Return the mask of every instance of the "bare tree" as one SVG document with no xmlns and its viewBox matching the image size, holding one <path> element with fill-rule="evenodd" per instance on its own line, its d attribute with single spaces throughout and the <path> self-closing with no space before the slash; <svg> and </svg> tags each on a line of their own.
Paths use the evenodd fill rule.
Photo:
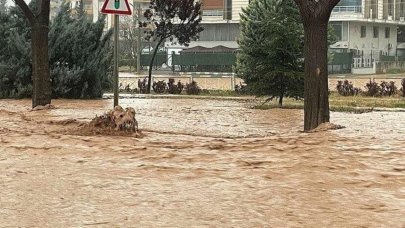
<svg viewBox="0 0 405 228">
<path fill-rule="evenodd" d="M 123 16 L 121 21 L 120 19 L 120 37 L 123 41 L 120 45 L 121 53 L 123 54 L 124 58 L 130 58 L 131 62 L 129 64 L 130 68 L 130 70 L 132 66 L 136 66 L 136 61 L 138 57 L 137 54 L 138 45 L 137 41 L 138 33 L 138 15 L 134 14 L 130 16 Z"/>
<path fill-rule="evenodd" d="M 32 78 L 33 84 L 32 107 L 49 104 L 51 103 L 51 88 L 48 46 L 49 19 L 50 7 L 50 0 L 36 0 L 36 10 L 31 10 L 23 0 L 15 0 L 15 3 L 19 6 L 26 17 L 31 27 L 32 62 Z"/>
<path fill-rule="evenodd" d="M 322 123 L 329 122 L 330 118 L 328 92 L 328 72 L 327 59 L 328 41 L 327 36 L 328 32 L 328 23 L 332 10 L 340 0 L 295 0 L 295 1 L 299 8 L 304 27 L 305 41 L 304 49 L 305 67 L 305 80 L 304 84 L 305 88 L 304 93 L 304 130 L 307 131 L 315 128 Z"/>
<path fill-rule="evenodd" d="M 144 12 L 144 16 L 146 20 L 142 25 L 144 28 L 148 28 L 151 30 L 147 30 L 145 39 L 153 42 L 157 42 L 150 62 L 147 93 L 150 93 L 151 85 L 151 79 L 153 63 L 158 50 L 161 44 L 167 39 L 171 42 L 175 41 L 180 44 L 187 46 L 192 40 L 196 40 L 203 28 L 200 24 L 202 17 L 201 2 L 193 0 L 151 0 L 149 9 Z"/>
</svg>

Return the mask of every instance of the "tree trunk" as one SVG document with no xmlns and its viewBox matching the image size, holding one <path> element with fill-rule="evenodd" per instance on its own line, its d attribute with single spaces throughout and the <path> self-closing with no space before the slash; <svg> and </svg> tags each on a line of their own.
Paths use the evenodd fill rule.
<svg viewBox="0 0 405 228">
<path fill-rule="evenodd" d="M 284 84 L 284 80 L 285 74 L 283 71 L 281 74 L 280 72 L 279 79 L 280 87 L 279 102 L 279 107 L 282 107 L 284 94 L 285 93 Z"/>
<path fill-rule="evenodd" d="M 328 50 L 327 39 L 327 33 L 328 21 L 321 21 L 318 19 L 314 19 L 304 24 L 305 36 L 305 73 L 304 88 L 305 86 L 304 95 L 304 130 L 307 131 L 316 128 L 319 124 L 330 121 L 329 112 L 328 87 L 327 48 Z"/>
<path fill-rule="evenodd" d="M 39 23 L 41 22 L 37 22 L 32 25 L 32 35 L 31 33 L 32 40 L 31 42 L 32 46 L 32 77 L 33 85 L 32 106 L 33 108 L 39 105 L 45 105 L 51 103 L 51 89 L 50 72 L 48 50 L 48 33 L 49 29 L 48 25 L 43 25 Z"/>
<path fill-rule="evenodd" d="M 152 69 L 154 61 L 155 58 L 160 45 L 163 41 L 164 40 L 160 40 L 157 44 L 154 50 L 151 61 L 149 66 L 149 70 L 148 81 L 147 92 L 145 93 L 150 94 L 151 92 L 151 85 L 152 81 L 151 83 L 152 75 Z"/>
<path fill-rule="evenodd" d="M 329 113 L 328 86 L 328 77 L 327 54 L 328 47 L 327 42 L 327 31 L 329 18 L 334 7 L 338 4 L 340 0 L 294 0 L 299 8 L 304 27 L 305 38 L 304 53 L 305 62 L 304 99 L 304 130 L 308 131 L 315 128 L 320 124 L 325 122 L 329 122 L 330 118 Z"/>
</svg>

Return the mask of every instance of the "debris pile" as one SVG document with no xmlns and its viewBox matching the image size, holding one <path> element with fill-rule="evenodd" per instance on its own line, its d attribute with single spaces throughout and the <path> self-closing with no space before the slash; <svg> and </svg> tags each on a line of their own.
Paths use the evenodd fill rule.
<svg viewBox="0 0 405 228">
<path fill-rule="evenodd" d="M 98 128 L 108 128 L 113 129 L 117 131 L 137 132 L 139 131 L 138 127 L 138 123 L 135 117 L 136 112 L 134 108 L 130 107 L 124 109 L 120 106 L 116 106 L 114 109 L 103 115 L 99 116 L 97 116 L 90 122 L 90 126 Z"/>
</svg>

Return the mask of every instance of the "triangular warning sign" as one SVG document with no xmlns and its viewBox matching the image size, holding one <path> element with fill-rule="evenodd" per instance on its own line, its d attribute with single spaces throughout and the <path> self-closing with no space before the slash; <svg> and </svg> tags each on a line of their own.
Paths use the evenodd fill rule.
<svg viewBox="0 0 405 228">
<path fill-rule="evenodd" d="M 128 0 L 105 0 L 104 4 L 101 10 L 101 13 L 108 14 L 129 15 L 133 14 L 132 13 L 128 3 Z"/>
</svg>

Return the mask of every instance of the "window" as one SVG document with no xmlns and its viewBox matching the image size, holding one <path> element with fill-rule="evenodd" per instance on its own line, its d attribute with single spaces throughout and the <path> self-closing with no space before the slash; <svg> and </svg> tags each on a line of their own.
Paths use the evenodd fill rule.
<svg viewBox="0 0 405 228">
<path fill-rule="evenodd" d="M 337 37 L 337 40 L 340 41 L 342 40 L 342 35 L 343 29 L 342 22 L 332 22 L 330 23 L 332 28 L 333 28 L 334 32 Z"/>
<path fill-rule="evenodd" d="M 370 5 L 370 18 L 377 18 L 378 7 L 377 0 L 371 0 L 370 3 L 371 7 Z"/>
<path fill-rule="evenodd" d="M 379 27 L 375 27 L 377 26 L 373 27 L 373 36 L 374 38 L 378 38 L 379 36 Z"/>
<path fill-rule="evenodd" d="M 387 27 L 385 29 L 385 38 L 390 38 L 390 29 L 391 28 Z"/>
<path fill-rule="evenodd" d="M 392 0 L 388 0 L 388 16 L 392 16 L 393 14 L 393 5 Z"/>
<path fill-rule="evenodd" d="M 225 0 L 224 3 L 224 9 L 225 7 L 224 12 L 225 10 L 224 16 L 224 20 L 232 20 L 232 0 Z"/>
<path fill-rule="evenodd" d="M 365 38 L 366 36 L 366 26 L 361 26 L 361 38 Z"/>
</svg>

